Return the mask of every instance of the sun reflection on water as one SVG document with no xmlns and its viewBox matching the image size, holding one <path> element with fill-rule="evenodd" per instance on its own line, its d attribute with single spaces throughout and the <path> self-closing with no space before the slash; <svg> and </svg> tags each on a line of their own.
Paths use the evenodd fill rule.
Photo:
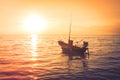
<svg viewBox="0 0 120 80">
<path fill-rule="evenodd" d="M 38 55 L 36 51 L 37 51 L 38 38 L 39 37 L 35 34 L 32 34 L 31 37 L 31 44 L 32 52 L 31 50 L 32 55 L 31 53 L 32 57 L 32 60 L 37 60 L 37 58 L 36 58 Z"/>
</svg>

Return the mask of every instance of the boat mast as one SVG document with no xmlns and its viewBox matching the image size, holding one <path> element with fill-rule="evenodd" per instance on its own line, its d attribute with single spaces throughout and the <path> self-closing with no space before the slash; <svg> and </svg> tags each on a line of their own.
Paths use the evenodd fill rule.
<svg viewBox="0 0 120 80">
<path fill-rule="evenodd" d="M 71 36 L 71 32 L 72 20 L 72 14 L 71 16 L 69 28 L 69 34 L 68 43 L 70 40 Z"/>
</svg>

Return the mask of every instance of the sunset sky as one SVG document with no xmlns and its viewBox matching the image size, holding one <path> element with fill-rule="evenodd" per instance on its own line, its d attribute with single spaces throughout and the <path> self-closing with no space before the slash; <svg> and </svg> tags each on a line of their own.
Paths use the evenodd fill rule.
<svg viewBox="0 0 120 80">
<path fill-rule="evenodd" d="M 28 24 L 31 27 L 35 27 L 35 26 L 31 26 L 28 21 L 24 21 L 30 19 L 27 17 L 32 17 L 28 15 L 32 15 L 36 16 L 35 18 L 35 20 L 37 16 L 40 16 L 41 19 L 40 20 L 41 21 L 45 20 L 44 24 L 40 24 L 40 25 L 37 23 L 39 26 L 36 27 L 42 26 L 45 29 L 41 28 L 36 28 L 34 29 L 38 29 L 37 33 L 54 34 L 60 34 L 64 33 L 66 34 L 68 33 L 68 29 L 70 22 L 71 16 L 72 14 L 72 33 L 75 34 L 120 34 L 120 0 L 0 0 L 0 34 L 25 34 L 31 31 L 26 30 L 29 29 Z M 40 22 L 39 21 L 37 18 L 38 21 L 34 21 L 36 22 Z M 28 25 L 26 26 L 24 24 L 24 23 Z M 35 28 L 30 28 L 33 29 Z M 41 29 L 43 30 L 38 30 Z"/>
</svg>

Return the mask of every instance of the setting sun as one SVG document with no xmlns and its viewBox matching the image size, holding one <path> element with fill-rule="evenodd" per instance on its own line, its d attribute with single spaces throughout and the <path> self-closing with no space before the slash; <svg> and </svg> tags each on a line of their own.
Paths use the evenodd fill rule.
<svg viewBox="0 0 120 80">
<path fill-rule="evenodd" d="M 44 30 L 42 29 L 45 29 L 47 22 L 44 18 L 36 14 L 31 14 L 33 15 L 28 15 L 24 20 L 23 24 L 25 29 L 30 32 L 35 33 L 36 32 L 40 32 Z"/>
</svg>

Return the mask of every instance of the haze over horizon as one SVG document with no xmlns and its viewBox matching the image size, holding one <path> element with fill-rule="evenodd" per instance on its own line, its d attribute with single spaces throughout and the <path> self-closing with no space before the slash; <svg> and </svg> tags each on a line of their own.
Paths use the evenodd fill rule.
<svg viewBox="0 0 120 80">
<path fill-rule="evenodd" d="M 57 34 L 68 33 L 68 29 L 70 22 L 71 14 L 72 16 L 72 33 L 75 34 L 116 34 L 120 34 L 120 8 L 120 0 L 77 0 L 0 0 L 0 12 L 1 10 L 0 17 L 0 34 L 25 34 L 30 33 L 30 30 L 37 30 L 36 33 L 49 34 Z M 27 16 L 31 15 L 31 14 L 35 16 L 40 16 L 44 19 L 37 20 L 39 21 L 35 21 L 34 20 L 36 20 L 36 17 L 33 17 L 34 21 L 34 24 L 38 25 L 40 25 L 36 27 L 45 27 L 44 28 L 29 28 L 31 27 L 35 27 L 34 25 L 32 26 L 28 23 L 33 22 L 31 21 L 25 21 L 27 17 L 29 19 Z M 43 24 L 44 23 L 39 24 L 35 22 L 43 21 L 45 18 L 46 22 Z M 23 26 L 24 22 L 27 27 Z M 48 25 L 44 26 L 42 26 L 46 24 Z M 29 29 L 29 31 L 26 30 Z"/>
</svg>

